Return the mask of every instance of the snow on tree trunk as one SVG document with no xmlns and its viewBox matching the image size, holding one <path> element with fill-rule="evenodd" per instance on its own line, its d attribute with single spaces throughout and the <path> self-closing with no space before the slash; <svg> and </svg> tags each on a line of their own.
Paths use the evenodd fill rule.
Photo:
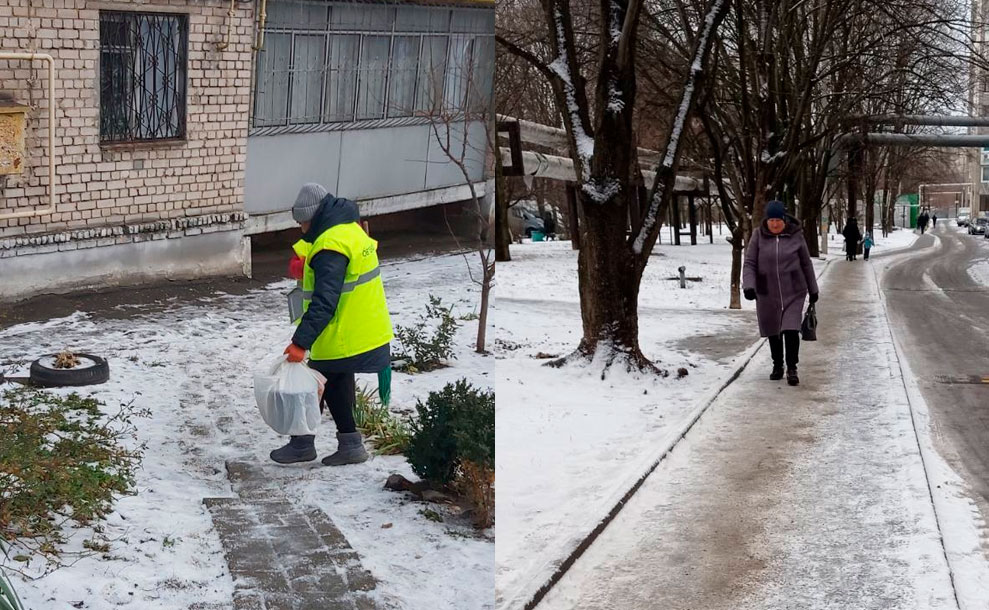
<svg viewBox="0 0 989 610">
<path fill-rule="evenodd" d="M 580 193 L 580 208 L 581 246 L 578 257 L 579 290 L 581 303 L 583 335 L 578 351 L 583 356 L 600 356 L 605 366 L 610 366 L 617 359 L 641 369 L 649 365 L 639 348 L 637 304 L 641 276 L 632 271 L 635 267 L 632 253 L 626 245 L 626 220 L 608 208 L 617 206 L 615 200 L 606 207 L 595 204 L 586 193 Z"/>
<path fill-rule="evenodd" d="M 697 43 L 687 79 L 669 137 L 663 159 L 656 171 L 656 177 L 650 192 L 647 208 L 643 216 L 642 225 L 635 238 L 633 248 L 635 255 L 648 255 L 659 233 L 661 213 L 669 205 L 682 149 L 680 145 L 685 124 L 696 103 L 696 94 L 706 61 L 715 41 L 715 35 L 729 8 L 728 0 L 715 0 L 708 10 L 697 38 Z"/>
</svg>

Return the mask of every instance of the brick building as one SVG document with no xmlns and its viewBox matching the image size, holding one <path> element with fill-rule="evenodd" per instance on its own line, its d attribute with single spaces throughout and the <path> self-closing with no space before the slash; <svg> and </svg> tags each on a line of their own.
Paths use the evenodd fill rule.
<svg viewBox="0 0 989 610">
<path fill-rule="evenodd" d="M 481 191 L 486 184 L 483 122 L 476 118 L 490 100 L 490 72 L 493 68 L 493 3 L 376 3 L 305 0 L 0 0 L 0 302 L 45 293 L 169 278 L 250 273 L 251 236 L 293 226 L 288 210 L 298 184 L 317 180 L 339 195 L 358 200 L 366 217 L 465 200 L 465 181 L 458 167 L 437 151 L 433 128 L 437 109 L 445 109 L 446 126 L 471 143 L 465 165 Z M 56 128 L 49 134 L 49 111 L 54 110 Z M 53 70 L 54 91 L 49 94 L 49 67 Z"/>
</svg>

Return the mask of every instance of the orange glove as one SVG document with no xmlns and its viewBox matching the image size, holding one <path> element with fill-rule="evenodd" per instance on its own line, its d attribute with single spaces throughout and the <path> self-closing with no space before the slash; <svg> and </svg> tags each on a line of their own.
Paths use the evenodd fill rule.
<svg viewBox="0 0 989 610">
<path fill-rule="evenodd" d="M 305 358 L 306 350 L 292 343 L 285 349 L 284 353 L 288 355 L 288 361 L 295 363 L 302 362 Z"/>
<path fill-rule="evenodd" d="M 299 280 L 303 278 L 305 261 L 301 257 L 295 256 L 290 260 L 289 269 L 289 276 L 294 279 Z"/>
</svg>

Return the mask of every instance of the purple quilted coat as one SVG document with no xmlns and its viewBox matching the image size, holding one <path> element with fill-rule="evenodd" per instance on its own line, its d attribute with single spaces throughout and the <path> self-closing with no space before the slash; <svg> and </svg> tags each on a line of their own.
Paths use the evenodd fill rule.
<svg viewBox="0 0 989 610">
<path fill-rule="evenodd" d="M 778 335 L 784 330 L 800 330 L 805 299 L 809 293 L 819 293 L 814 270 L 800 224 L 795 218 L 787 217 L 787 225 L 780 235 L 772 235 L 764 221 L 751 237 L 745 254 L 743 280 L 743 289 L 755 288 L 757 311 L 760 335 L 764 337 Z"/>
</svg>

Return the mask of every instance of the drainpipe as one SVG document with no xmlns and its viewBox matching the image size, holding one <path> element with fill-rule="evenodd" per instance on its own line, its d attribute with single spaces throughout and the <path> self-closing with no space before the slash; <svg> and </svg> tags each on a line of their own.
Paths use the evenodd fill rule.
<svg viewBox="0 0 989 610">
<path fill-rule="evenodd" d="M 257 79 L 257 64 L 258 52 L 263 47 L 264 41 L 264 30 L 266 23 L 266 4 L 267 0 L 259 0 L 259 11 L 256 13 L 255 26 L 259 32 L 255 34 L 255 42 L 252 46 L 252 60 L 251 65 L 250 88 L 248 119 L 249 126 L 253 126 Z"/>
<path fill-rule="evenodd" d="M 266 6 L 267 0 L 260 0 L 260 8 L 259 17 L 257 21 L 258 23 L 259 35 L 254 46 L 251 48 L 255 51 L 260 50 L 263 46 L 266 21 Z"/>
<path fill-rule="evenodd" d="M 49 178 L 48 190 L 49 200 L 49 208 L 23 212 L 4 213 L 0 215 L 0 220 L 43 216 L 55 213 L 55 202 L 54 187 L 55 181 L 54 134 L 56 129 L 54 85 L 55 81 L 55 64 L 54 59 L 50 54 L 17 52 L 0 52 L 0 59 L 27 60 L 41 60 L 47 62 L 48 66 L 49 114 L 48 140 Z"/>
<path fill-rule="evenodd" d="M 227 30 L 225 40 L 217 45 L 217 50 L 224 50 L 229 47 L 231 39 L 235 13 L 235 0 L 231 0 L 228 12 Z"/>
</svg>

